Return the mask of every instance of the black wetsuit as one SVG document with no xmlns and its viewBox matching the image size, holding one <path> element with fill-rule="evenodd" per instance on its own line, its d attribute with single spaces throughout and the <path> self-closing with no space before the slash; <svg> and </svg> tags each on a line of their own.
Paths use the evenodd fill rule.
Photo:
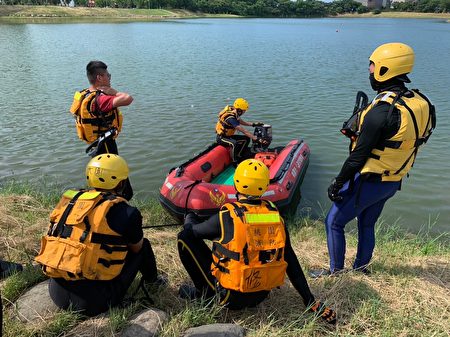
<svg viewBox="0 0 450 337">
<path fill-rule="evenodd" d="M 52 299 L 57 306 L 63 309 L 67 309 L 71 305 L 74 310 L 80 310 L 84 314 L 90 316 L 94 316 L 106 311 L 111 307 L 116 306 L 121 303 L 128 289 L 135 278 L 139 270 L 142 274 L 142 277 L 149 282 L 154 282 L 157 277 L 157 270 L 155 257 L 148 239 L 144 238 L 142 249 L 138 253 L 128 252 L 125 263 L 121 272 L 118 276 L 109 281 L 83 280 L 73 281 L 69 281 L 62 279 L 51 279 L 49 285 L 49 291 Z M 123 202 L 113 205 L 106 215 L 107 221 L 111 229 L 122 235 L 130 244 L 136 244 L 143 238 L 142 223 L 142 216 L 138 209 Z"/>
<path fill-rule="evenodd" d="M 212 252 L 204 242 L 203 239 L 214 240 L 220 238 L 222 233 L 218 214 L 214 215 L 204 222 L 198 223 L 191 212 L 186 219 L 185 224 L 185 229 L 179 233 L 178 239 L 180 240 L 178 246 L 181 260 L 186 269 L 198 290 L 212 297 L 217 290 L 224 297 L 228 290 L 219 288 L 213 289 L 210 284 L 216 285 L 216 279 L 211 275 Z M 310 290 L 299 262 L 295 254 L 291 245 L 288 231 L 286 227 L 286 240 L 284 258 L 288 265 L 286 272 L 292 284 L 301 296 L 305 305 L 308 306 L 314 303 L 314 297 Z M 229 291 L 230 295 L 226 305 L 231 309 L 239 309 L 245 307 L 255 306 L 266 298 L 270 291 L 263 291 L 252 293 L 243 293 L 235 291 Z M 240 200 L 240 202 L 261 205 L 261 200 Z M 188 248 L 184 247 L 183 242 Z M 198 269 L 201 265 L 201 271 Z"/>
</svg>

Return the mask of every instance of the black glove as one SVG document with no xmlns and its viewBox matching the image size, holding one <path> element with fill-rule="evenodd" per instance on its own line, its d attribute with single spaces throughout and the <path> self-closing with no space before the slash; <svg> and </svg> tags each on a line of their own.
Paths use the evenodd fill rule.
<svg viewBox="0 0 450 337">
<path fill-rule="evenodd" d="M 254 122 L 253 124 L 252 122 L 252 127 L 261 126 L 265 125 L 264 124 L 263 122 Z"/>
<path fill-rule="evenodd" d="M 199 223 L 200 220 L 199 219 L 197 215 L 193 212 L 188 212 L 190 213 L 187 213 L 184 219 L 184 221 L 183 228 L 187 230 L 191 230 L 193 225 Z"/>
<path fill-rule="evenodd" d="M 339 195 L 339 192 L 343 185 L 342 183 L 338 183 L 335 178 L 331 184 L 328 188 L 328 196 L 330 200 L 334 202 L 338 202 L 342 201 L 343 197 Z"/>
</svg>

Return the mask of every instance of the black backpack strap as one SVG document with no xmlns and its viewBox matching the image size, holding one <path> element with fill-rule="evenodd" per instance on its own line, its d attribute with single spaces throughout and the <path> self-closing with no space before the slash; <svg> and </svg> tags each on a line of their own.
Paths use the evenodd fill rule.
<svg viewBox="0 0 450 337">
<path fill-rule="evenodd" d="M 233 206 L 235 214 L 240 218 L 243 223 L 244 221 L 244 212 L 246 209 L 245 207 L 241 207 L 236 204 L 237 203 L 231 202 L 233 203 L 229 203 Z"/>
<path fill-rule="evenodd" d="M 62 232 L 66 221 L 77 200 L 85 191 L 81 190 L 72 198 L 66 207 L 63 213 L 63 214 L 57 224 L 55 230 L 54 229 L 50 235 L 53 236 L 59 236 Z"/>
</svg>

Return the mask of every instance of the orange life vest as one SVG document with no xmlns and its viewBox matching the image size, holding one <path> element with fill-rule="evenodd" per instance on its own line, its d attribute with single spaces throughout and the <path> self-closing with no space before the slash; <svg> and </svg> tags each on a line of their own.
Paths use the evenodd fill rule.
<svg viewBox="0 0 450 337">
<path fill-rule="evenodd" d="M 56 207 L 50 215 L 50 223 L 48 234 L 42 237 L 40 254 L 34 259 L 42 265 L 43 272 L 48 276 L 54 278 L 62 278 L 69 280 L 87 279 L 92 280 L 110 280 L 119 275 L 123 267 L 128 250 L 127 242 L 123 237 L 108 226 L 106 219 L 106 215 L 111 207 L 115 204 L 127 201 L 121 197 L 111 194 L 93 190 L 87 191 L 76 191 L 70 190 L 65 193 Z"/>
<path fill-rule="evenodd" d="M 239 202 L 225 204 L 222 208 L 219 215 L 222 233 L 222 237 L 218 240 L 213 242 L 213 254 L 212 273 L 223 288 L 239 291 L 244 293 L 268 290 L 281 286 L 284 282 L 287 265 L 284 259 L 284 250 L 286 239 L 285 227 L 281 216 L 273 203 L 263 200 L 261 205 L 244 204 Z"/>
<path fill-rule="evenodd" d="M 234 135 L 235 131 L 236 131 L 234 127 L 228 122 L 226 121 L 230 118 L 240 119 L 237 111 L 230 106 L 227 105 L 219 114 L 219 118 L 217 123 L 216 124 L 216 133 L 220 136 L 229 136 Z"/>
<path fill-rule="evenodd" d="M 114 108 L 108 112 L 101 112 L 96 109 L 96 98 L 102 92 L 97 90 L 91 92 L 89 89 L 85 89 L 80 92 L 78 91 L 74 94 L 74 98 L 70 110 L 70 112 L 74 115 L 75 119 L 77 134 L 80 139 L 90 143 L 94 142 L 97 138 L 107 131 L 113 128 L 117 130 L 116 134 L 114 138 L 118 136 L 122 128 L 123 116 L 118 108 Z"/>
</svg>

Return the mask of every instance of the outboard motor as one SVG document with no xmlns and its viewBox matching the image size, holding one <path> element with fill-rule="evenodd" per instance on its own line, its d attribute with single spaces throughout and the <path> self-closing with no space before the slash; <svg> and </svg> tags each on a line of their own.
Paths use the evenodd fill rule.
<svg viewBox="0 0 450 337">
<path fill-rule="evenodd" d="M 267 151 L 267 150 L 271 143 L 272 139 L 272 129 L 271 125 L 265 124 L 262 126 L 256 126 L 254 130 L 254 134 L 258 139 L 262 139 L 263 140 L 265 144 L 259 143 L 261 142 L 256 142 L 254 141 L 252 145 L 252 152 L 256 153 L 263 152 Z"/>
</svg>

